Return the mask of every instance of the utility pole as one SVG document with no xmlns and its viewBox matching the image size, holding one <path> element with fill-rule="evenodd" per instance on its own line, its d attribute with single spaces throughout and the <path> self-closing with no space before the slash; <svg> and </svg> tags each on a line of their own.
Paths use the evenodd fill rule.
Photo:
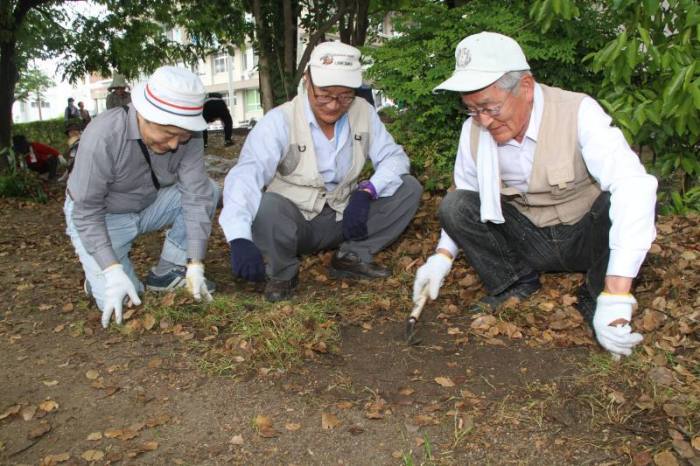
<svg viewBox="0 0 700 466">
<path fill-rule="evenodd" d="M 234 104 L 235 100 L 234 77 L 233 69 L 234 63 L 234 57 L 232 53 L 232 48 L 230 45 L 227 49 L 226 61 L 226 65 L 228 77 L 227 88 L 228 86 L 228 105 L 232 114 L 232 119 L 236 121 Z"/>
</svg>

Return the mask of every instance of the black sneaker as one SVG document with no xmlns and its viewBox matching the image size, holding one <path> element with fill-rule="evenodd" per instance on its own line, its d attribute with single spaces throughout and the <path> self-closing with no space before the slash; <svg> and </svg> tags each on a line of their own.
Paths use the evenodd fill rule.
<svg viewBox="0 0 700 466">
<path fill-rule="evenodd" d="M 578 290 L 577 295 L 577 302 L 574 307 L 578 310 L 587 324 L 593 329 L 593 318 L 596 306 L 596 300 L 592 297 L 584 283 Z"/>
<path fill-rule="evenodd" d="M 357 254 L 350 252 L 345 253 L 338 251 L 333 256 L 329 270 L 330 277 L 338 279 L 341 278 L 352 278 L 369 279 L 386 278 L 391 276 L 391 271 L 372 262 L 368 263 L 362 262 Z"/>
<path fill-rule="evenodd" d="M 186 286 L 186 277 L 185 279 L 187 268 L 184 266 L 174 266 L 170 271 L 162 275 L 157 275 L 151 270 L 148 275 L 146 281 L 146 288 L 151 291 L 162 292 L 170 291 L 182 287 Z M 216 287 L 215 283 L 208 280 L 206 280 L 207 288 L 210 293 L 214 292 Z"/>
<path fill-rule="evenodd" d="M 267 301 L 272 302 L 276 302 L 289 299 L 294 295 L 294 291 L 298 284 L 298 276 L 295 276 L 289 280 L 269 279 L 265 285 L 264 294 Z"/>
<path fill-rule="evenodd" d="M 469 308 L 469 312 L 481 312 L 487 310 L 495 310 L 502 304 L 509 299 L 515 297 L 523 300 L 533 294 L 541 288 L 539 280 L 539 274 L 533 273 L 520 279 L 514 284 L 499 294 L 493 295 L 488 295 L 483 298 L 477 303 Z"/>
<path fill-rule="evenodd" d="M 224 146 L 229 147 L 227 146 L 231 146 L 235 143 L 231 140 L 227 140 L 224 142 Z"/>
</svg>

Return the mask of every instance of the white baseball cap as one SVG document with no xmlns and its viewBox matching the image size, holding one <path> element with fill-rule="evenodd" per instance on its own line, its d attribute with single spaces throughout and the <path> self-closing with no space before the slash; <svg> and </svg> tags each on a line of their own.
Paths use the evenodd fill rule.
<svg viewBox="0 0 700 466">
<path fill-rule="evenodd" d="M 325 42 L 318 45 L 313 49 L 308 66 L 310 71 L 313 84 L 319 87 L 336 86 L 341 86 L 351 88 L 359 88 L 362 84 L 362 73 L 360 59 L 361 54 L 358 49 L 349 45 L 339 42 Z"/>
<path fill-rule="evenodd" d="M 514 39 L 501 34 L 490 32 L 482 32 L 464 38 L 457 46 L 455 52 L 455 70 L 451 77 L 436 87 L 433 91 L 443 90 L 463 92 L 470 92 L 484 88 L 495 82 L 507 72 L 529 70 L 530 67 L 520 46 Z"/>
<path fill-rule="evenodd" d="M 149 77 L 148 81 L 137 84 L 134 88 L 131 96 L 134 107 L 148 121 L 163 125 L 172 125 L 190 131 L 201 131 L 207 128 L 207 124 L 202 115 L 205 92 L 205 88 L 199 77 L 187 69 L 171 66 L 164 66 L 159 68 Z"/>
</svg>

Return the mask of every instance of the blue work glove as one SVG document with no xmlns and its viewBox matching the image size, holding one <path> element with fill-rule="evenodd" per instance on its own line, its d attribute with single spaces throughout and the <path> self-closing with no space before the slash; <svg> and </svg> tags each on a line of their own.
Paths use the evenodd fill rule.
<svg viewBox="0 0 700 466">
<path fill-rule="evenodd" d="M 230 248 L 231 268 L 233 274 L 246 280 L 254 282 L 260 282 L 265 280 L 265 268 L 262 255 L 259 249 L 252 241 L 243 238 L 233 239 L 230 243 Z"/>
<path fill-rule="evenodd" d="M 361 240 L 367 238 L 368 235 L 367 224 L 371 194 L 363 190 L 359 190 L 352 193 L 348 204 L 343 213 L 342 226 L 343 237 L 347 240 Z"/>
</svg>

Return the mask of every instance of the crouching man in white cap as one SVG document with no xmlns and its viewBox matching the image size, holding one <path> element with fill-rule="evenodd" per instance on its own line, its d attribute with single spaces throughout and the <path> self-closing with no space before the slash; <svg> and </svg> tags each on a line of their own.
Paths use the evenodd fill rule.
<svg viewBox="0 0 700 466">
<path fill-rule="evenodd" d="M 273 302 L 289 298 L 297 284 L 299 256 L 320 250 L 339 247 L 331 262 L 330 276 L 374 279 L 390 276 L 390 271 L 373 262 L 373 255 L 394 241 L 408 225 L 417 209 L 422 189 L 417 180 L 409 175 L 409 161 L 401 146 L 397 145 L 380 120 L 374 108 L 363 99 L 356 99 L 355 91 L 362 83 L 359 49 L 341 43 L 327 42 L 319 45 L 313 50 L 304 79 L 304 92 L 285 104 L 269 112 L 250 133 L 243 147 L 239 161 L 226 177 L 224 189 L 224 205 L 219 220 L 230 246 L 232 271 L 234 275 L 250 281 L 266 281 L 265 298 Z M 367 159 L 373 164 L 374 174 L 367 180 L 358 180 Z"/>
<path fill-rule="evenodd" d="M 213 285 L 204 279 L 204 259 L 211 228 L 211 222 L 219 197 L 219 188 L 206 176 L 201 131 L 207 127 L 202 115 L 205 90 L 199 78 L 188 70 L 167 66 L 157 69 L 147 82 L 135 86 L 131 104 L 104 112 L 92 121 L 83 134 L 73 170 L 68 181 L 66 202 L 64 208 L 68 232 L 86 274 L 85 291 L 94 298 L 102 313 L 102 324 L 107 328 L 113 312 L 118 325 L 122 320 L 122 307 L 126 298 L 138 306 L 143 286 L 137 277 L 128 256 L 133 241 L 141 234 L 171 226 L 167 232 L 158 265 L 151 270 L 146 281 L 146 288 L 162 291 L 185 285 L 196 299 L 211 300 Z"/>
<path fill-rule="evenodd" d="M 414 301 L 426 290 L 434 300 L 460 247 L 490 293 L 477 305 L 479 309 L 494 308 L 511 297 L 525 298 L 540 289 L 539 272 L 556 271 L 586 272 L 586 280 L 578 295 L 578 308 L 592 327 L 600 344 L 615 355 L 628 355 L 643 337 L 631 331 L 630 322 L 635 300 L 631 293 L 632 280 L 637 274 L 655 236 L 654 217 L 657 181 L 647 173 L 619 130 L 611 126 L 611 119 L 592 97 L 539 84 L 534 80 L 523 52 L 515 40 L 499 34 L 485 32 L 465 38 L 457 47 L 455 73 L 435 90 L 458 91 L 470 117 L 463 125 L 454 170 L 455 191 L 447 194 L 440 207 L 439 215 L 443 231 L 435 254 L 418 270 L 414 286 Z"/>
</svg>

